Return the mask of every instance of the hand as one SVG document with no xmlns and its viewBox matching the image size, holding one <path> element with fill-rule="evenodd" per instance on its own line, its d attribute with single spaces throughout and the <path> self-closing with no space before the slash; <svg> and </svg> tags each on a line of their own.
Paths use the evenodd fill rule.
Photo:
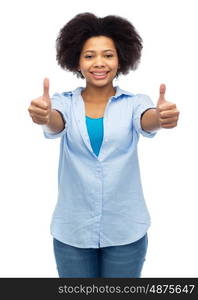
<svg viewBox="0 0 198 300">
<path fill-rule="evenodd" d="M 49 79 L 47 78 L 45 78 L 43 82 L 43 89 L 44 91 L 42 96 L 31 101 L 31 104 L 28 109 L 30 115 L 33 121 L 34 122 L 38 124 L 47 124 L 50 122 L 51 108 L 51 101 L 49 95 Z"/>
<path fill-rule="evenodd" d="M 160 87 L 160 95 L 158 100 L 156 109 L 158 117 L 160 127 L 163 128 L 173 128 L 177 126 L 178 116 L 179 116 L 179 112 L 176 107 L 176 104 L 166 101 L 164 96 L 165 94 L 166 88 L 165 84 L 161 84 Z"/>
</svg>

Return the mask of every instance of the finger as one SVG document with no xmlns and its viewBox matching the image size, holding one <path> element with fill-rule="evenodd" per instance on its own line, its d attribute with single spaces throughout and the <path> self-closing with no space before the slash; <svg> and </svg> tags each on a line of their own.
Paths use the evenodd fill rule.
<svg viewBox="0 0 198 300">
<path fill-rule="evenodd" d="M 48 117 L 44 118 L 40 118 L 36 116 L 32 116 L 32 120 L 36 123 L 39 124 L 43 124 L 44 125 L 48 123 L 49 119 Z"/>
<path fill-rule="evenodd" d="M 164 96 L 165 94 L 166 88 L 165 84 L 161 84 L 160 87 L 159 92 L 159 96 L 157 104 L 158 110 L 159 108 L 159 106 L 164 104 L 166 101 Z"/>
<path fill-rule="evenodd" d="M 49 99 L 49 79 L 47 78 L 45 78 L 43 82 L 43 87 L 44 91 L 43 96 L 44 98 Z"/>
<path fill-rule="evenodd" d="M 177 126 L 177 122 L 173 122 L 175 123 L 167 124 L 162 125 L 162 128 L 167 128 L 165 129 L 173 128 Z"/>
<path fill-rule="evenodd" d="M 160 118 L 160 120 L 161 124 L 165 125 L 166 124 L 170 124 L 176 122 L 177 122 L 178 118 L 176 117 L 172 117 L 174 118 L 170 118 L 164 119 Z"/>
<path fill-rule="evenodd" d="M 160 94 L 160 98 L 161 100 L 165 99 L 166 85 L 165 84 L 161 84 L 160 87 L 160 91 L 159 89 Z"/>
<path fill-rule="evenodd" d="M 43 96 L 38 103 L 38 101 L 36 101 L 32 100 L 31 104 L 30 108 L 31 106 L 31 109 L 34 109 L 32 107 L 37 107 L 41 109 L 47 110 L 49 105 L 48 105 L 44 99 L 43 100 Z"/>
<path fill-rule="evenodd" d="M 47 109 L 43 109 L 38 106 L 36 108 L 35 106 L 33 107 L 30 106 L 28 110 L 31 114 L 41 116 L 47 116 L 49 113 Z"/>
<path fill-rule="evenodd" d="M 163 104 L 159 103 L 159 107 L 158 108 L 159 112 L 168 111 L 168 110 L 172 110 L 176 109 L 176 104 L 172 103 L 169 103 L 167 108 L 167 100 L 166 103 L 161 103 Z"/>
<path fill-rule="evenodd" d="M 168 118 L 175 117 L 179 115 L 179 113 L 176 109 L 175 111 L 169 111 L 165 112 L 167 111 L 162 111 L 160 114 L 160 118 L 164 119 L 162 118 Z"/>
</svg>

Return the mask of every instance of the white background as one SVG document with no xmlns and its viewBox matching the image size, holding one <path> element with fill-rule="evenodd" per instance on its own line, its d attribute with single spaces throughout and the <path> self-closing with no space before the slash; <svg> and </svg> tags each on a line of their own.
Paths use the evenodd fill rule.
<svg viewBox="0 0 198 300">
<path fill-rule="evenodd" d="M 31 100 L 42 95 L 44 77 L 50 78 L 50 94 L 71 90 L 79 86 L 84 86 L 86 82 L 61 69 L 56 63 L 55 40 L 61 27 L 78 13 L 91 12 L 101 17 L 111 14 L 119 15 L 128 19 L 135 27 L 143 39 L 144 45 L 141 62 L 137 70 L 119 78 L 114 84 L 133 93 L 141 93 L 148 94 L 156 105 L 159 94 L 160 83 L 166 83 L 166 100 L 175 103 L 180 112 L 178 126 L 173 129 L 161 129 L 152 140 L 141 136 L 138 147 L 143 188 L 152 223 L 148 233 L 149 237 L 149 244 L 146 261 L 142 273 L 142 277 L 198 277 L 198 264 L 197 255 L 198 251 L 197 232 L 198 224 L 197 211 L 198 207 L 197 176 L 198 165 L 197 126 L 198 97 L 197 88 L 197 55 L 198 51 L 197 32 L 198 25 L 196 0 L 176 0 L 94 1 L 90 0 L 54 1 L 21 1 L 1 1 L 0 7 L 1 53 L 0 57 L 1 87 L 1 118 L 0 193 L 0 277 L 58 277 L 53 251 L 52 240 L 49 229 L 52 213 L 56 204 L 58 160 L 60 139 L 52 140 L 45 139 L 40 126 L 32 122 L 27 110 Z"/>
</svg>

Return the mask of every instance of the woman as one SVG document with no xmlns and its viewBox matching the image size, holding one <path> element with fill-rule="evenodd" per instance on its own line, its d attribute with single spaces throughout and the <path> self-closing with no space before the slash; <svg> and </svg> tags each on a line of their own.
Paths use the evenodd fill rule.
<svg viewBox="0 0 198 300">
<path fill-rule="evenodd" d="M 86 87 L 79 87 L 74 90 L 61 93 L 55 93 L 51 99 L 49 93 L 49 79 L 44 79 L 44 95 L 33 100 L 28 109 L 33 121 L 42 125 L 45 138 L 56 138 L 61 137 L 58 175 L 58 197 L 51 224 L 51 233 L 53 237 L 54 251 L 59 277 L 140 277 L 147 250 L 148 240 L 147 232 L 150 225 L 150 217 L 146 206 L 141 183 L 137 147 L 140 132 L 145 137 L 154 137 L 160 128 L 171 128 L 176 127 L 179 113 L 175 105 L 165 100 L 165 85 L 160 85 L 160 94 L 156 108 L 148 96 L 143 94 L 136 94 L 123 90 L 118 86 L 113 86 L 113 80 L 121 74 L 128 74 L 130 69 L 135 71 L 140 60 L 142 47 L 142 40 L 132 24 L 127 20 L 118 16 L 107 16 L 103 18 L 99 18 L 89 12 L 76 15 L 61 29 L 56 41 L 57 57 L 58 64 L 64 69 L 72 72 L 79 77 L 85 79 Z"/>
</svg>

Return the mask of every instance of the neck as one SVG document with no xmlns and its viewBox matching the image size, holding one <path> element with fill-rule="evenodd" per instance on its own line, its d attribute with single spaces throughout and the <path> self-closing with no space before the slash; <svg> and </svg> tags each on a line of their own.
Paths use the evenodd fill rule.
<svg viewBox="0 0 198 300">
<path fill-rule="evenodd" d="M 85 89 L 82 92 L 82 96 L 84 96 L 85 97 L 87 102 L 99 103 L 103 102 L 107 102 L 110 97 L 116 94 L 116 89 L 112 86 L 114 85 L 108 86 L 99 87 L 91 86 L 87 85 Z"/>
</svg>

